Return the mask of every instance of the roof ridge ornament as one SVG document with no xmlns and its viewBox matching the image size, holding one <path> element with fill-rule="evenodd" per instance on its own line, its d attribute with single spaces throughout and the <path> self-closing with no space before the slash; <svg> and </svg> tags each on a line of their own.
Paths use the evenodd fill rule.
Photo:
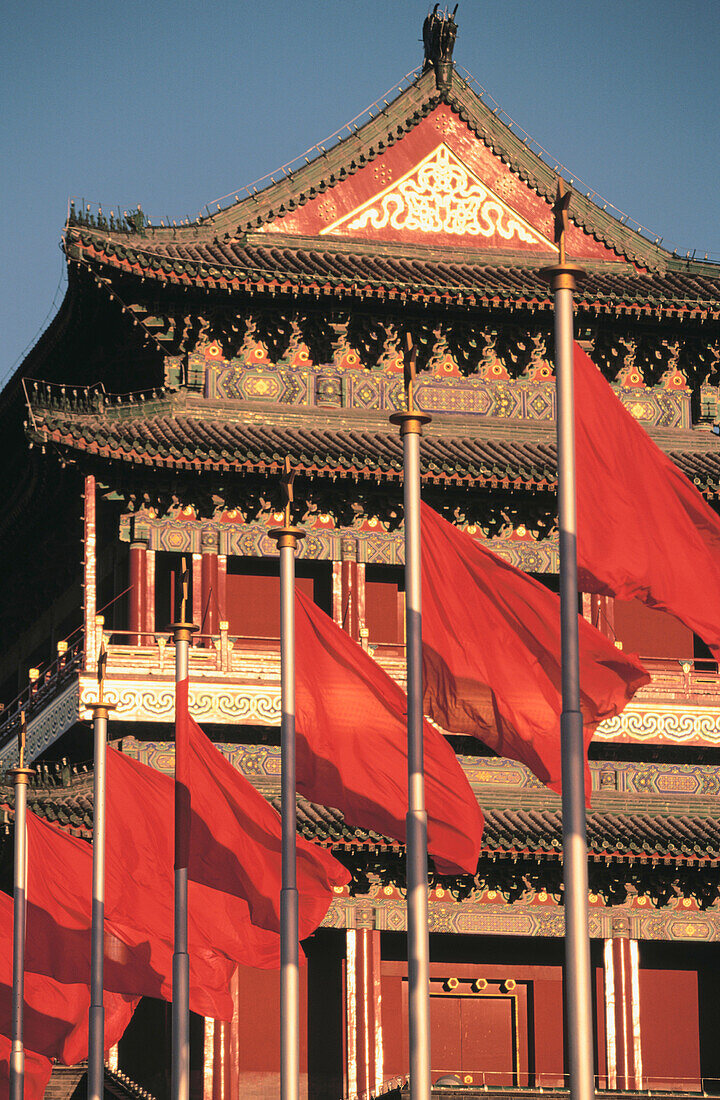
<svg viewBox="0 0 720 1100">
<path fill-rule="evenodd" d="M 457 24 L 455 20 L 458 3 L 450 14 L 447 7 L 443 13 L 438 13 L 439 3 L 435 3 L 433 10 L 426 17 L 423 24 L 423 36 L 424 52 L 423 73 L 434 67 L 438 92 L 450 88 L 453 66 L 452 57 L 457 31 Z"/>
</svg>

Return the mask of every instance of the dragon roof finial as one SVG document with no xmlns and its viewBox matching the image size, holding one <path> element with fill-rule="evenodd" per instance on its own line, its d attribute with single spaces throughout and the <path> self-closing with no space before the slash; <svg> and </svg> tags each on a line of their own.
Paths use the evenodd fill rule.
<svg viewBox="0 0 720 1100">
<path fill-rule="evenodd" d="M 432 11 L 426 16 L 423 26 L 424 59 L 423 73 L 434 67 L 438 90 L 448 87 L 451 79 L 453 50 L 457 33 L 457 24 L 455 20 L 458 4 L 450 14 L 447 8 L 442 13 L 438 11 L 439 3 L 436 3 Z"/>
</svg>

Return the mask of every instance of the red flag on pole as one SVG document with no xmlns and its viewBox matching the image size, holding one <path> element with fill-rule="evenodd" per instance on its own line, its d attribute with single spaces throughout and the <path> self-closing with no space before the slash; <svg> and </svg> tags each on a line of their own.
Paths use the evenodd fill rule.
<svg viewBox="0 0 720 1100">
<path fill-rule="evenodd" d="M 26 1048 L 24 1059 L 24 1100 L 42 1100 L 52 1072 L 52 1061 L 48 1058 Z M 9 1095 L 9 1065 L 12 1046 L 10 1039 L 0 1035 L 0 1100 L 5 1100 Z"/>
<path fill-rule="evenodd" d="M 114 814 L 120 815 L 126 807 L 136 816 L 143 815 L 145 828 L 133 832 L 133 852 L 131 857 L 133 872 L 146 889 L 151 889 L 153 880 L 160 872 L 154 869 L 157 863 L 163 867 L 163 925 L 168 931 L 168 942 L 172 943 L 172 865 L 173 839 L 167 825 L 172 819 L 174 784 L 172 778 L 115 750 L 109 750 L 108 777 L 112 775 L 113 789 L 112 802 Z M 191 880 L 188 885 L 188 936 L 192 987 L 194 960 L 214 959 L 217 954 L 248 966 L 269 969 L 279 966 L 279 937 L 253 924 L 247 903 Z M 127 844 L 123 850 L 127 866 Z M 112 870 L 119 876 L 122 866 Z"/>
<path fill-rule="evenodd" d="M 525 763 L 540 780 L 556 791 L 561 791 L 560 716 L 562 708 L 559 598 L 537 581 L 499 559 L 423 504 L 422 509 L 422 576 L 424 703 L 426 712 L 445 729 L 477 737 L 499 754 Z M 580 616 L 580 681 L 586 748 L 598 723 L 619 714 L 637 690 L 651 679 L 636 657 L 622 653 Z"/>
<path fill-rule="evenodd" d="M 334 622 L 296 589 L 296 712 L 298 789 L 309 799 L 341 810 L 349 824 L 369 828 L 405 843 L 408 796 L 407 695 L 374 660 Z M 449 874 L 476 872 L 484 821 L 476 799 L 451 746 L 441 733 L 426 722 L 424 729 L 425 796 L 428 819 L 428 850 L 439 872 Z"/>
<path fill-rule="evenodd" d="M 588 355 L 576 343 L 574 347 L 576 457 L 579 583 L 582 589 L 627 599 L 636 598 L 652 607 L 669 612 L 700 636 L 720 661 L 720 519 L 693 485 L 626 410 Z"/>
<path fill-rule="evenodd" d="M 229 762 L 209 740 L 188 712 L 188 683 L 184 681 L 177 685 L 178 737 L 187 737 L 189 742 L 191 813 L 189 871 L 190 880 L 227 894 L 226 904 L 233 898 L 241 899 L 248 905 L 251 921 L 257 926 L 277 933 L 280 928 L 281 847 L 281 819 L 277 812 Z M 319 925 L 328 909 L 335 889 L 349 882 L 349 872 L 328 851 L 297 836 L 297 884 L 299 895 L 299 936 L 304 939 Z"/>
<path fill-rule="evenodd" d="M 30 966 L 26 957 L 24 992 L 24 1044 L 27 1049 L 44 1058 L 55 1058 L 69 1066 L 86 1059 L 88 1049 L 88 1011 L 90 1002 L 89 979 L 89 962 L 86 967 L 87 983 L 82 973 L 71 975 L 72 980 L 66 983 L 49 976 L 53 968 L 53 955 L 62 953 L 66 945 L 61 931 L 51 944 L 35 945 L 35 908 L 29 905 L 27 916 L 27 945 L 32 945 L 35 965 L 42 950 L 47 951 L 42 967 Z M 11 1022 L 13 918 L 13 901 L 6 894 L 0 892 L 0 1035 L 9 1037 Z M 119 1040 L 128 1024 L 137 1003 L 136 999 L 108 993 L 106 1002 L 105 1043 L 107 1049 Z M 27 813 L 28 835 L 36 818 Z M 89 952 L 89 932 L 84 938 Z"/>
<path fill-rule="evenodd" d="M 104 976 L 107 1024 L 108 1005 L 116 994 L 172 999 L 172 854 L 171 817 L 167 817 L 160 832 L 165 832 L 170 863 L 142 862 L 134 836 L 148 825 L 147 836 L 154 836 L 146 806 L 140 815 L 126 791 L 118 791 L 118 800 L 124 798 L 128 812 L 118 832 L 118 818 L 113 814 L 113 831 L 108 830 L 106 846 L 106 883 Z M 26 949 L 26 971 L 51 976 L 60 982 L 90 982 L 90 951 L 92 847 L 28 813 L 28 931 Z M 195 1012 L 227 1020 L 232 1019 L 233 1005 L 227 989 L 236 964 L 209 946 L 204 929 L 195 938 L 191 970 L 191 1001 Z M 108 791 L 111 762 L 108 758 Z M 108 797 L 108 812 L 113 801 Z M 172 806 L 172 789 L 168 801 Z"/>
</svg>

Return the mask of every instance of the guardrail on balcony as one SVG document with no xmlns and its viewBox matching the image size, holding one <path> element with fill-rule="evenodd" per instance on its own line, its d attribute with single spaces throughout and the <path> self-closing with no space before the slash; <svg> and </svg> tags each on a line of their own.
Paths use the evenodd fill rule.
<svg viewBox="0 0 720 1100">
<path fill-rule="evenodd" d="M 62 691 L 69 681 L 77 675 L 83 664 L 84 650 L 84 637 L 80 634 L 70 643 L 64 641 L 58 642 L 56 659 L 47 668 L 30 669 L 28 686 L 0 710 L 0 744 L 4 744 L 19 730 L 22 712 L 28 721 Z"/>
<path fill-rule="evenodd" d="M 280 684 L 280 646 L 278 638 L 230 635 L 227 623 L 222 622 L 218 635 L 194 634 L 189 656 L 190 680 L 264 684 Z M 93 651 L 99 653 L 103 641 L 107 650 L 106 674 L 109 680 L 126 678 L 169 681 L 174 677 L 174 647 L 171 631 L 142 632 L 106 631 L 99 615 Z M 48 668 L 31 670 L 28 686 L 0 711 L 0 748 L 9 742 L 19 729 L 21 711 L 30 720 L 62 692 L 71 680 L 82 672 L 93 677 L 97 673 L 81 634 L 71 642 L 59 642 L 57 659 Z M 652 682 L 637 694 L 634 702 L 647 704 L 685 704 L 695 707 L 720 706 L 720 677 L 716 662 L 707 660 L 644 658 L 643 662 L 651 674 Z M 387 672 L 404 687 L 405 676 L 403 646 L 370 642 L 364 630 L 361 642 Z"/>
</svg>

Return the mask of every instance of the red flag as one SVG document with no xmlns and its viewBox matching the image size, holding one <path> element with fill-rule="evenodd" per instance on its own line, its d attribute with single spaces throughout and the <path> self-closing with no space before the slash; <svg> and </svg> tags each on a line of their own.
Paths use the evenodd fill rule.
<svg viewBox="0 0 720 1100">
<path fill-rule="evenodd" d="M 25 1048 L 24 1065 L 24 1100 L 43 1100 L 44 1094 L 52 1072 L 52 1060 Z M 9 1038 L 0 1035 L 0 1100 L 5 1100 L 9 1095 L 9 1066 L 11 1050 L 11 1042 Z"/>
<path fill-rule="evenodd" d="M 579 580 L 582 589 L 627 599 L 636 598 L 652 607 L 669 612 L 702 638 L 720 661 L 720 519 L 693 485 L 626 410 L 585 352 L 575 343 L 575 410 Z"/>
<path fill-rule="evenodd" d="M 24 1043 L 26 1048 L 45 1058 L 55 1058 L 70 1066 L 88 1057 L 88 1013 L 90 1001 L 89 985 L 77 974 L 69 984 L 58 981 L 47 975 L 52 968 L 51 953 L 61 953 L 65 947 L 61 936 L 53 942 L 41 973 L 34 972 L 26 963 L 24 983 Z M 13 900 L 0 892 L 0 1035 L 10 1037 L 12 1016 Z M 135 999 L 109 994 L 106 1001 L 105 1042 L 106 1049 L 118 1042 L 129 1022 L 136 1005 Z M 32 947 L 37 958 L 39 949 L 34 943 L 35 925 L 32 906 L 27 906 L 26 945 Z M 32 813 L 28 813 L 28 833 L 31 828 Z"/>
<path fill-rule="evenodd" d="M 188 683 L 184 681 L 177 685 L 178 740 L 187 738 L 189 743 L 191 813 L 189 879 L 227 894 L 226 903 L 242 899 L 248 906 L 252 923 L 277 933 L 280 927 L 281 854 L 281 819 L 277 812 L 229 762 L 210 741 L 188 713 Z M 346 884 L 350 878 L 349 872 L 326 850 L 297 836 L 297 875 L 300 939 L 310 935 L 320 923 L 328 910 L 335 888 Z"/>
<path fill-rule="evenodd" d="M 407 699 L 405 693 L 356 642 L 296 589 L 296 708 L 298 789 L 311 800 L 340 809 L 348 823 L 368 828 L 405 843 L 408 799 L 407 750 Z M 426 805 L 428 817 L 428 849 L 439 872 L 449 874 L 476 873 L 483 827 L 481 810 L 454 752 L 442 734 L 426 722 L 424 726 L 424 758 Z"/>
<path fill-rule="evenodd" d="M 114 750 L 108 750 L 108 790 L 112 790 L 113 814 L 125 813 L 140 821 L 140 827 L 132 830 L 131 845 L 126 839 L 122 854 L 125 865 L 133 877 L 149 890 L 155 880 L 161 884 L 162 925 L 172 943 L 173 911 L 173 839 L 168 824 L 173 820 L 174 784 L 171 778 Z M 189 879 L 188 933 L 192 980 L 193 958 L 216 951 L 244 965 L 268 969 L 279 966 L 279 937 L 276 931 L 265 929 L 255 924 L 247 900 L 230 893 L 236 883 L 218 874 L 219 888 Z M 207 858 L 212 861 L 212 853 L 223 853 L 220 842 L 203 821 L 194 805 L 190 834 L 199 834 L 198 844 L 207 844 L 209 851 Z M 111 800 L 108 796 L 108 825 L 111 819 Z M 251 788 L 255 796 L 266 806 L 265 799 Z"/>
<path fill-rule="evenodd" d="M 144 864 L 137 857 L 136 832 L 142 832 L 148 818 L 147 807 L 141 815 L 123 790 L 111 798 L 108 782 L 106 858 L 105 946 L 104 975 L 106 1010 L 116 994 L 158 997 L 170 1001 L 172 996 L 173 906 L 172 862 Z M 90 952 L 92 847 L 28 813 L 28 930 L 26 950 L 26 970 L 51 976 L 61 982 L 90 982 Z M 204 929 L 191 940 L 190 985 L 192 1011 L 226 1020 L 232 1018 L 233 1004 L 227 990 L 235 963 L 208 946 Z M 125 798 L 129 813 L 119 820 L 113 811 L 117 801 Z M 164 826 L 169 861 L 172 843 L 168 817 Z M 206 898 L 198 907 L 205 917 Z M 108 779 L 114 761 L 108 760 Z M 152 837 L 152 825 L 148 826 L 147 835 Z M 119 754 L 109 749 L 108 757 Z"/>
<path fill-rule="evenodd" d="M 504 562 L 422 504 L 422 580 L 424 699 L 426 713 L 449 731 L 476 736 L 500 755 L 524 762 L 540 780 L 556 791 L 561 791 L 561 773 L 559 721 L 562 708 L 559 598 L 531 577 Z M 579 616 L 581 706 L 584 718 L 586 748 L 598 723 L 620 713 L 636 691 L 650 679 L 636 657 L 623 654 L 585 620 Z"/>
</svg>

